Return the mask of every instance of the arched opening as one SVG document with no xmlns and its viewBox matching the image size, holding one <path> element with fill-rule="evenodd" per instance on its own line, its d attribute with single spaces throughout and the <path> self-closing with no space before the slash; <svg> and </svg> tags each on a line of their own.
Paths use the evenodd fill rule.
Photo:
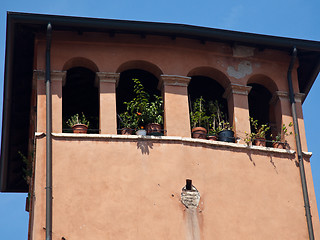
<svg viewBox="0 0 320 240">
<path fill-rule="evenodd" d="M 71 132 L 71 128 L 67 124 L 68 119 L 76 114 L 82 115 L 82 112 L 89 122 L 88 133 L 99 133 L 99 95 L 98 86 L 95 85 L 95 78 L 96 74 L 91 70 L 87 68 L 81 67 L 74 67 L 67 70 L 66 82 L 62 89 L 62 98 L 63 132 Z"/>
<path fill-rule="evenodd" d="M 147 71 L 140 69 L 132 69 L 121 72 L 118 86 L 116 90 L 117 110 L 117 125 L 118 130 L 125 128 L 137 129 L 142 127 L 146 127 L 147 124 L 152 122 L 145 118 L 151 112 L 145 112 L 145 109 L 140 111 L 132 108 L 128 109 L 128 106 L 124 103 L 128 103 L 132 101 L 137 98 L 136 94 L 134 90 L 135 84 L 135 80 L 132 79 L 137 79 L 142 85 L 144 90 L 147 94 L 146 100 L 149 104 L 158 100 L 162 101 L 161 95 L 161 91 L 157 89 L 159 81 L 157 77 L 151 73 Z M 160 108 L 157 110 L 161 113 L 160 120 L 156 123 L 163 124 L 163 106 L 162 102 Z M 136 114 L 143 114 L 139 116 Z M 128 115 L 123 115 L 125 113 Z"/>
<path fill-rule="evenodd" d="M 190 112 L 194 113 L 196 109 L 195 103 L 202 97 L 204 101 L 204 107 L 205 111 L 201 120 L 193 119 L 191 115 L 191 128 L 199 126 L 206 128 L 209 134 L 216 135 L 219 131 L 219 123 L 223 123 L 220 121 L 228 122 L 228 109 L 227 100 L 223 96 L 225 90 L 218 81 L 212 78 L 205 76 L 198 75 L 192 76 L 188 87 L 189 101 L 189 106 Z M 221 115 L 217 117 L 217 109 Z M 212 118 L 214 114 L 215 118 Z"/>
<path fill-rule="evenodd" d="M 266 124 L 272 128 L 273 127 L 275 122 L 274 119 L 275 119 L 273 107 L 270 105 L 270 101 L 272 97 L 272 95 L 268 89 L 262 85 L 260 84 L 255 83 L 251 83 L 247 85 L 252 87 L 252 88 L 248 96 L 249 108 L 249 114 L 252 119 L 258 121 L 258 125 L 259 127 L 263 125 L 264 124 Z M 267 146 L 271 146 L 271 138 L 270 133 L 271 135 L 271 130 L 268 130 L 266 134 L 266 138 L 267 142 L 266 143 Z M 255 130 L 252 124 L 251 125 L 251 132 L 255 132 Z"/>
</svg>

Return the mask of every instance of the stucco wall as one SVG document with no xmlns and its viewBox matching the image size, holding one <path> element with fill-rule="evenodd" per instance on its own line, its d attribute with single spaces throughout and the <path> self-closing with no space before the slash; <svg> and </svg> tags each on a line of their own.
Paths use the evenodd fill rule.
<svg viewBox="0 0 320 240">
<path fill-rule="evenodd" d="M 218 144 L 185 138 L 184 140 L 159 140 L 123 138 L 119 137 L 111 138 L 107 135 L 98 137 L 69 137 L 73 134 L 61 134 L 54 137 L 53 148 L 53 239 L 113 239 L 307 239 L 308 235 L 306 225 L 299 172 L 294 155 L 283 150 L 261 150 L 257 147 L 250 148 L 237 144 Z M 36 171 L 34 239 L 42 239 L 45 231 L 42 227 L 46 225 L 44 219 L 45 183 L 45 153 L 42 149 L 46 138 L 38 139 Z M 181 191 L 186 179 L 191 179 L 201 195 L 199 206 L 193 213 L 181 203 Z M 313 194 L 311 200 L 315 227 L 319 226 Z"/>
<path fill-rule="evenodd" d="M 83 66 L 100 73 L 120 73 L 126 69 L 139 68 L 149 71 L 161 80 L 165 76 L 177 76 L 181 82 L 186 77 L 201 75 L 212 77 L 226 89 L 234 83 L 241 95 L 229 95 L 228 106 L 233 109 L 236 131 L 244 131 L 249 128 L 247 96 L 243 89 L 249 83 L 263 84 L 273 95 L 277 90 L 279 100 L 275 108 L 279 124 L 292 122 L 288 98 L 284 97 L 287 91 L 286 75 L 290 57 L 287 53 L 268 49 L 254 49 L 226 44 L 184 39 L 172 39 L 164 37 L 129 35 L 85 34 L 54 32 L 52 46 L 52 70 L 59 72 L 60 79 L 55 79 L 53 95 L 53 239 L 138 239 L 307 239 L 308 235 L 299 172 L 295 154 L 280 150 L 246 146 L 239 144 L 225 144 L 179 137 L 189 136 L 187 83 L 179 89 L 173 84 L 163 88 L 166 103 L 165 122 L 166 127 L 179 125 L 180 134 L 170 129 L 162 140 L 150 138 L 142 139 L 133 136 L 125 137 L 114 135 L 97 135 L 85 136 L 70 134 L 61 134 L 61 115 L 63 72 L 71 67 Z M 45 137 L 38 137 L 36 143 L 36 163 L 33 198 L 31 235 L 33 240 L 45 239 Z M 201 196 L 199 206 L 196 210 L 187 209 L 180 201 L 180 195 L 186 179 L 192 179 Z M 44 79 L 37 77 L 37 132 L 45 132 L 45 114 Z M 305 161 L 310 200 L 316 238 L 320 238 L 319 233 L 320 227 L 309 162 Z M 45 70 L 45 42 L 42 36 L 38 36 L 35 46 L 35 70 Z M 109 126 L 103 133 L 114 133 L 116 129 L 115 123 L 109 123 L 116 117 L 115 106 L 110 106 L 106 111 L 100 111 L 100 121 Z M 303 150 L 307 152 L 301 103 L 297 102 Z M 108 88 L 108 99 L 115 101 L 115 80 Z M 293 76 L 295 93 L 299 93 L 296 71 L 299 63 L 296 63 Z M 296 148 L 293 134 L 287 138 L 292 149 Z M 104 98 L 100 96 L 100 106 Z"/>
</svg>

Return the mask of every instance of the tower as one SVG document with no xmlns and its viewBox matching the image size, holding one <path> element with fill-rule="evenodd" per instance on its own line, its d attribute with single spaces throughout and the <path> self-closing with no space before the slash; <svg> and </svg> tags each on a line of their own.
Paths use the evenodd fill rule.
<svg viewBox="0 0 320 240">
<path fill-rule="evenodd" d="M 8 13 L 4 115 L 1 155 L 1 191 L 29 191 L 29 206 L 30 216 L 29 239 L 107 239 L 307 239 L 311 231 L 319 238 L 319 219 L 314 193 L 305 133 L 301 106 L 312 85 L 319 68 L 320 42 L 315 42 L 183 25 L 15 13 Z M 164 120 L 159 135 L 122 135 L 119 130 L 124 119 L 119 116 L 127 110 L 123 102 L 130 102 L 135 96 L 132 79 L 138 79 L 150 96 L 148 103 L 154 101 L 153 94 L 161 98 L 163 103 L 161 116 Z M 191 137 L 190 112 L 195 113 L 194 103 L 202 97 L 207 107 L 216 101 L 224 116 L 214 129 L 226 130 L 228 121 L 234 133 L 230 141 L 211 140 Z M 83 113 L 90 122 L 88 133 L 71 133 L 65 123 L 70 116 Z M 255 146 L 256 132 L 249 116 L 261 124 L 267 123 L 270 128 L 266 133 L 266 146 Z M 273 143 L 278 132 L 282 141 L 287 143 L 285 149 L 274 148 Z M 145 112 L 134 111 L 138 128 L 147 127 L 139 116 Z M 213 120 L 204 127 L 212 130 Z M 202 116 L 210 117 L 209 109 Z"/>
</svg>

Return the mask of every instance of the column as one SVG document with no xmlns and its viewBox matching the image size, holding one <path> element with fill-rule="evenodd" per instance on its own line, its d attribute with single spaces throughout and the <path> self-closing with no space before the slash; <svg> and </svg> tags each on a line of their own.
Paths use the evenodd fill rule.
<svg viewBox="0 0 320 240">
<path fill-rule="evenodd" d="M 250 127 L 249 114 L 248 95 L 252 87 L 243 85 L 231 83 L 226 89 L 223 97 L 227 99 L 228 105 L 229 119 L 230 123 L 233 127 L 234 132 L 236 137 L 240 138 L 240 143 L 244 143 L 243 139 L 246 137 L 246 132 L 249 133 L 251 132 Z"/>
<path fill-rule="evenodd" d="M 191 136 L 190 125 L 189 111 L 188 98 L 188 92 L 187 88 L 189 83 L 191 79 L 190 77 L 171 75 L 161 75 L 161 83 L 163 88 L 164 108 L 164 128 L 167 132 L 166 133 L 167 136 L 174 136 L 189 137 Z"/>
<path fill-rule="evenodd" d="M 46 96 L 45 77 L 45 72 L 40 70 L 34 70 L 33 75 L 33 76 L 36 81 L 37 85 L 37 112 L 36 125 L 37 123 L 36 130 L 38 132 L 46 132 Z"/>
<path fill-rule="evenodd" d="M 58 133 L 62 133 L 62 83 L 65 79 L 66 73 L 65 71 L 51 71 L 51 84 L 52 106 L 52 132 Z M 41 70 L 34 70 L 34 78 L 36 78 L 37 84 L 37 132 L 46 132 L 46 97 L 45 76 L 45 72 Z"/>
<path fill-rule="evenodd" d="M 51 83 L 52 103 L 52 132 L 57 133 L 62 133 L 62 86 L 66 79 L 66 71 L 52 71 L 51 74 Z"/>
<path fill-rule="evenodd" d="M 119 73 L 96 72 L 96 77 L 99 82 L 100 98 L 100 129 L 102 134 L 117 134 L 117 120 L 116 115 L 117 117 L 116 106 L 116 87 L 118 83 L 120 75 Z"/>
</svg>

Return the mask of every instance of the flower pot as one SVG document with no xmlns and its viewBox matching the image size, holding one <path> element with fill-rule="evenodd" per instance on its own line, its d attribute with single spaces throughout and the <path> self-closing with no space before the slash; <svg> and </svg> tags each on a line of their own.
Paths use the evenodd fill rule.
<svg viewBox="0 0 320 240">
<path fill-rule="evenodd" d="M 196 127 L 192 129 L 192 137 L 195 138 L 206 139 L 207 130 L 205 128 L 201 127 Z"/>
<path fill-rule="evenodd" d="M 133 129 L 129 128 L 125 128 L 121 129 L 121 134 L 124 135 L 132 135 L 133 131 Z"/>
<path fill-rule="evenodd" d="M 235 142 L 234 133 L 232 130 L 222 130 L 224 131 L 220 131 L 218 135 L 218 140 L 220 141 L 229 142 L 233 142 L 233 143 Z"/>
<path fill-rule="evenodd" d="M 163 135 L 161 131 L 161 125 L 157 123 L 150 123 L 146 125 L 146 131 L 148 135 L 161 136 Z"/>
<path fill-rule="evenodd" d="M 146 131 L 147 130 L 141 129 L 137 131 L 136 130 L 136 135 L 146 136 Z"/>
<path fill-rule="evenodd" d="M 265 138 L 257 137 L 259 138 L 255 138 L 254 141 L 254 145 L 259 146 L 267 147 L 266 146 L 266 139 Z"/>
<path fill-rule="evenodd" d="M 210 135 L 206 138 L 209 140 L 216 141 L 218 140 L 218 137 L 215 135 Z"/>
<path fill-rule="evenodd" d="M 72 127 L 73 133 L 82 133 L 86 134 L 87 132 L 88 126 L 84 124 L 77 124 Z"/>
<path fill-rule="evenodd" d="M 273 148 L 284 149 L 286 149 L 286 143 L 284 142 L 273 142 Z"/>
</svg>

